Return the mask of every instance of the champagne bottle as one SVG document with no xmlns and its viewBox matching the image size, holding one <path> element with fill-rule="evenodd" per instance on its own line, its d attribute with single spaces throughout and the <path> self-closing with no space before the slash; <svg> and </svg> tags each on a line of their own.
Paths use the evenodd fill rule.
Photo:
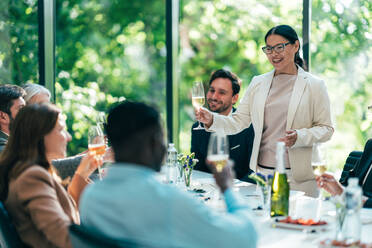
<svg viewBox="0 0 372 248">
<path fill-rule="evenodd" d="M 287 216 L 289 207 L 289 186 L 285 169 L 284 158 L 285 150 L 285 146 L 284 142 L 277 142 L 276 157 L 277 163 L 273 179 L 271 191 L 271 214 L 270 212 L 271 217 L 278 216 Z"/>
</svg>

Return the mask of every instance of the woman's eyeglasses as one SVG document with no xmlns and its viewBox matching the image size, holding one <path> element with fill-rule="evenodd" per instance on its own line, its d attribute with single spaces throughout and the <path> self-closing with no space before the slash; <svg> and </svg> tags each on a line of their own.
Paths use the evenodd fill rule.
<svg viewBox="0 0 372 248">
<path fill-rule="evenodd" d="M 280 53 L 284 51 L 286 45 L 290 44 L 292 43 L 289 42 L 285 43 L 281 43 L 271 47 L 272 46 L 268 46 L 262 47 L 262 51 L 266 54 L 272 54 L 273 50 L 277 53 Z"/>
</svg>

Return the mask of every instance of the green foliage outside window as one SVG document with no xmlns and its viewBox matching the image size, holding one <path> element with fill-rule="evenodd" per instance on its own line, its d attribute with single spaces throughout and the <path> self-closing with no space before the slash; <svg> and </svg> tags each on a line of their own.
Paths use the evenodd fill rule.
<svg viewBox="0 0 372 248">
<path fill-rule="evenodd" d="M 86 149 L 86 134 L 88 126 L 95 122 L 95 111 L 103 111 L 112 103 L 123 98 L 156 104 L 165 116 L 165 0 L 145 0 L 135 1 L 113 0 L 59 0 L 55 2 L 57 7 L 56 88 L 56 101 L 68 118 L 68 127 L 74 139 L 69 146 L 69 153 L 74 154 Z M 181 152 L 189 153 L 191 125 L 194 121 L 190 95 L 191 84 L 199 79 L 206 83 L 212 70 L 223 67 L 231 70 L 243 80 L 242 96 L 252 77 L 273 69 L 260 49 L 264 44 L 264 35 L 271 26 L 285 23 L 293 26 L 302 37 L 302 1 L 266 0 L 213 0 L 207 1 L 181 0 L 180 23 L 179 75 L 180 109 L 180 130 Z M 371 22 L 372 4 L 366 0 L 312 0 L 311 71 L 325 81 L 328 88 L 336 131 L 328 146 L 329 165 L 334 168 L 342 166 L 349 151 L 362 148 L 367 139 L 372 136 L 371 122 L 372 114 L 367 112 L 367 106 L 372 104 L 372 67 L 372 26 Z M 38 82 L 37 69 L 37 5 L 35 0 L 12 1 L 6 0 L 0 2 L 0 81 L 19 84 L 27 81 Z"/>
</svg>

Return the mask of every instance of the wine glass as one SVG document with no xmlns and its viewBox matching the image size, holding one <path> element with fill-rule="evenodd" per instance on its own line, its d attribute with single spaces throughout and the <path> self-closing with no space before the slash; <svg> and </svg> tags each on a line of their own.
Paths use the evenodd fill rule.
<svg viewBox="0 0 372 248">
<path fill-rule="evenodd" d="M 192 89 L 192 104 L 195 109 L 198 110 L 204 105 L 205 101 L 204 89 L 203 84 L 202 82 L 194 82 Z M 194 130 L 198 130 L 205 129 L 201 126 L 200 122 L 198 122 L 198 126 L 192 129 Z"/>
<path fill-rule="evenodd" d="M 324 155 L 324 152 L 320 143 L 315 143 L 313 146 L 312 155 L 312 159 L 311 163 L 314 175 L 316 176 L 320 176 L 326 172 L 327 171 L 326 162 Z M 317 214 L 316 219 L 319 219 L 322 205 L 322 203 L 324 192 L 323 188 L 320 188 L 319 193 L 318 199 Z"/>
<path fill-rule="evenodd" d="M 96 157 L 97 156 L 103 156 L 105 153 L 105 149 L 106 147 L 104 135 L 100 127 L 98 126 L 93 126 L 89 128 L 88 135 L 88 149 L 90 153 L 94 153 Z M 98 167 L 99 179 L 102 180 L 102 170 L 101 166 Z"/>
<path fill-rule="evenodd" d="M 212 165 L 216 167 L 217 172 L 221 172 L 226 165 L 229 157 L 229 150 L 228 139 L 226 135 L 215 132 L 211 134 L 209 141 L 207 159 Z"/>
<path fill-rule="evenodd" d="M 312 159 L 311 163 L 314 175 L 319 176 L 320 176 L 325 173 L 327 169 L 326 165 L 326 161 L 324 157 L 324 151 L 323 153 L 321 144 L 317 143 L 316 142 L 313 146 L 312 155 Z"/>
<path fill-rule="evenodd" d="M 106 116 L 104 112 L 98 112 L 96 117 L 96 121 L 97 125 L 101 130 L 104 135 L 105 133 L 105 128 L 106 120 Z"/>
</svg>

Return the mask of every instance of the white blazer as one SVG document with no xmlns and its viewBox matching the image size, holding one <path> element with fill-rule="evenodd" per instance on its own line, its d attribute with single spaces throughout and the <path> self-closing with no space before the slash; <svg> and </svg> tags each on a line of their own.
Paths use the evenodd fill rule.
<svg viewBox="0 0 372 248">
<path fill-rule="evenodd" d="M 287 119 L 286 130 L 297 130 L 297 138 L 296 142 L 288 151 L 293 178 L 296 182 L 301 183 L 315 178 L 311 167 L 312 147 L 314 143 L 324 142 L 330 139 L 334 130 L 332 126 L 330 108 L 330 103 L 326 87 L 322 80 L 305 71 L 300 67 L 298 67 L 298 73 L 289 104 Z M 246 128 L 252 123 L 255 133 L 250 165 L 251 169 L 257 171 L 257 160 L 260 147 L 264 121 L 264 112 L 266 100 L 271 86 L 275 70 L 255 77 L 254 77 L 244 95 L 236 111 L 229 117 L 213 113 L 213 124 L 209 129 L 210 131 L 223 132 L 228 135 L 237 133 Z"/>
</svg>

